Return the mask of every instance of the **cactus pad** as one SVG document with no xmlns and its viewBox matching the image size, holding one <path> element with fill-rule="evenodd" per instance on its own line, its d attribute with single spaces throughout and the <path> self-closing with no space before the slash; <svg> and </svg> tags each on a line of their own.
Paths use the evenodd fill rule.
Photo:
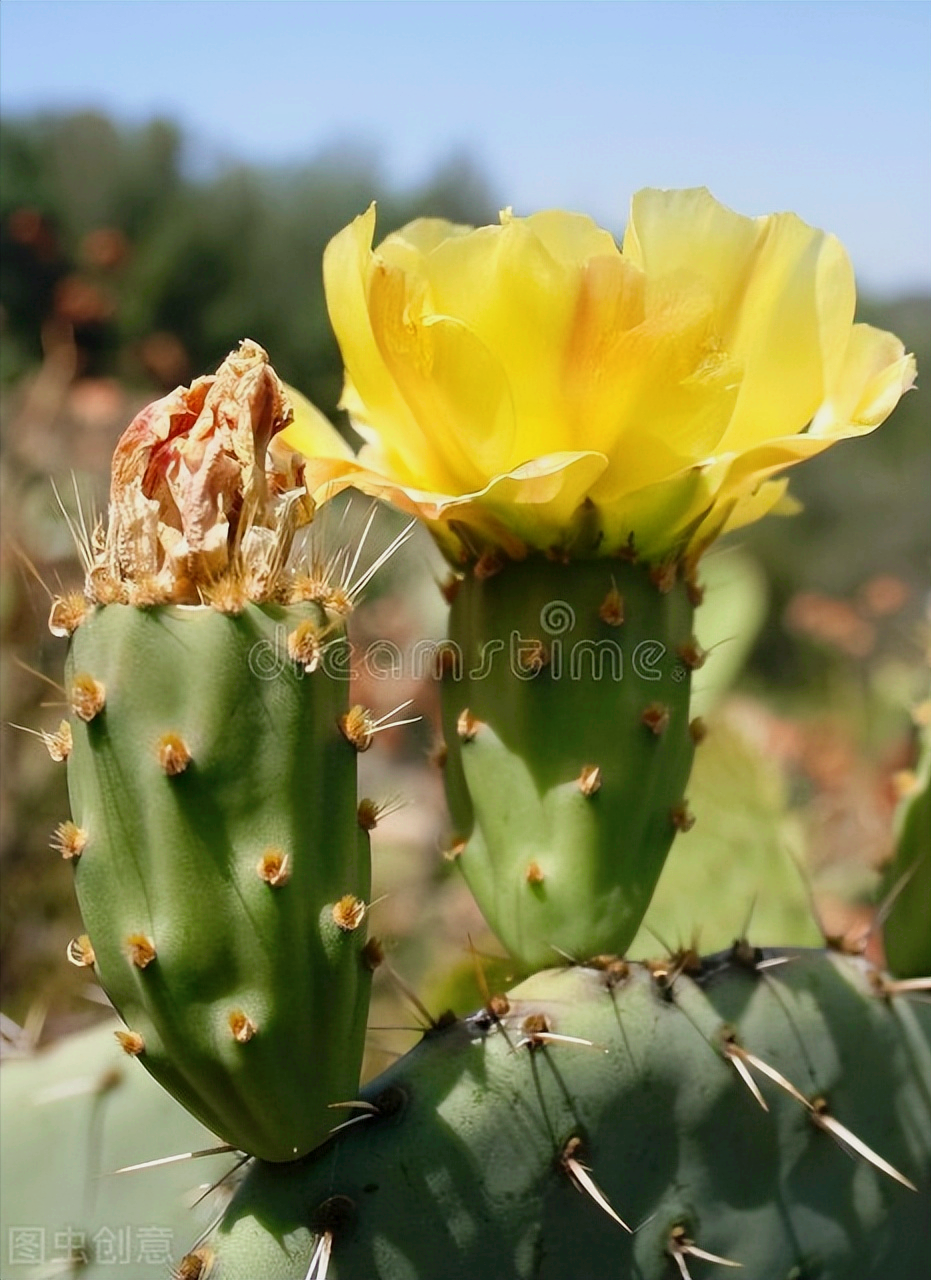
<svg viewBox="0 0 931 1280">
<path fill-rule="evenodd" d="M 593 1280 L 724 1276 L 728 1262 L 756 1280 L 920 1280 L 931 1248 L 931 1099 L 928 1094 L 931 1023 L 928 1006 L 878 994 L 864 962 L 821 952 L 765 953 L 743 945 L 704 961 L 686 954 L 649 967 L 612 963 L 537 974 L 489 1011 L 430 1032 L 422 1043 L 363 1092 L 380 1114 L 356 1124 L 298 1166 L 253 1169 L 211 1241 L 222 1280 L 306 1280 L 440 1280 L 550 1280 L 571 1275 Z"/>
<path fill-rule="evenodd" d="M 453 848 L 459 865 L 487 920 L 514 956 L 531 968 L 552 965 L 561 953 L 580 960 L 602 952 L 624 952 L 638 929 L 674 836 L 692 823 L 684 793 L 695 745 L 689 728 L 689 676 L 703 658 L 692 637 L 692 610 L 686 586 L 637 564 L 603 559 L 562 564 L 536 557 L 484 577 L 472 571 L 461 583 L 452 604 L 442 680 L 447 792 L 454 826 Z"/>
</svg>

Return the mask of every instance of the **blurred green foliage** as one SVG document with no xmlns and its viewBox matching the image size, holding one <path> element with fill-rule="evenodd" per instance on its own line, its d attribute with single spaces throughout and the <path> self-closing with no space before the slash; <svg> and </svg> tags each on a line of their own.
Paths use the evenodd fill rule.
<svg viewBox="0 0 931 1280">
<path fill-rule="evenodd" d="M 98 114 L 12 119 L 0 125 L 2 270 L 0 288 L 4 313 L 4 380 L 18 378 L 43 355 L 43 332 L 55 322 L 72 326 L 84 374 L 107 373 L 168 386 L 214 368 L 243 336 L 252 336 L 269 350 L 280 374 L 330 410 L 340 395 L 341 365 L 322 299 L 321 260 L 326 242 L 376 198 L 382 235 L 424 212 L 464 222 L 488 221 L 497 211 L 482 177 L 468 159 L 453 157 L 418 190 L 399 193 L 386 184 L 372 155 L 333 152 L 293 171 L 267 171 L 231 166 L 204 177 L 191 177 L 186 168 L 184 139 L 175 125 L 159 120 L 135 129 L 121 128 Z"/>
</svg>

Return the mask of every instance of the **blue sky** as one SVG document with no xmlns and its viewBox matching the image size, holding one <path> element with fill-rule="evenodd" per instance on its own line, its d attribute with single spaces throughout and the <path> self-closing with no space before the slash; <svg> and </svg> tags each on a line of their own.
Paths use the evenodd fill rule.
<svg viewBox="0 0 931 1280">
<path fill-rule="evenodd" d="M 931 287 L 931 8 L 926 2 L 662 2 L 454 0 L 310 2 L 301 0 L 2 0 L 0 10 L 0 105 L 5 113 L 93 106 L 135 123 L 161 112 L 190 130 L 199 157 L 294 163 L 335 146 L 359 142 L 377 151 L 387 177 L 402 185 L 418 181 L 456 148 L 473 154 L 501 201 L 524 213 L 543 206 L 573 206 L 620 230 L 630 194 L 639 187 L 704 185 L 742 213 L 764 213 L 787 208 L 840 236 L 850 251 L 863 288 L 882 293 Z"/>
</svg>

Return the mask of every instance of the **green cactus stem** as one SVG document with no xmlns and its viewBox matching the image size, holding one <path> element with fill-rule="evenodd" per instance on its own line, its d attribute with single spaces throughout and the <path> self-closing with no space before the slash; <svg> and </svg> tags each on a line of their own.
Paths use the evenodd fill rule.
<svg viewBox="0 0 931 1280">
<path fill-rule="evenodd" d="M 685 793 L 695 743 L 688 723 L 691 674 L 704 658 L 692 635 L 692 591 L 670 570 L 605 559 L 561 563 L 539 557 L 469 573 L 456 588 L 449 619 L 449 646 L 442 655 L 442 694 L 446 784 L 454 831 L 451 849 L 485 917 L 512 954 L 531 969 L 553 965 L 561 954 L 580 960 L 602 952 L 623 953 L 637 931 L 676 832 L 692 825 Z"/>
<path fill-rule="evenodd" d="M 815 951 L 761 952 L 744 943 L 706 960 L 687 952 L 643 967 L 602 958 L 600 966 L 539 973 L 472 1018 L 442 1026 L 362 1092 L 359 1118 L 326 1147 L 294 1166 L 253 1166 L 210 1242 L 222 1280 L 361 1280 L 544 1280 L 583 1275 L 589 1280 L 670 1280 L 672 1276 L 712 1277 L 739 1263 L 753 1280 L 920 1280 L 931 1249 L 931 1008 L 901 996 L 878 996 L 875 975 L 861 959 Z"/>
<path fill-rule="evenodd" d="M 358 819 L 356 756 L 366 746 L 345 731 L 348 719 L 368 724 L 367 711 L 350 708 L 345 672 L 328 670 L 327 651 L 341 638 L 353 584 L 331 580 L 311 555 L 292 554 L 294 534 L 314 514 L 299 459 L 275 446 L 275 436 L 291 419 L 290 401 L 260 348 L 246 342 L 216 373 L 144 409 L 120 439 L 114 458 L 108 529 L 82 546 L 87 572 L 84 593 L 55 602 L 51 628 L 70 637 L 66 682 L 71 709 L 68 772 L 72 816 L 57 829 L 52 843 L 71 863 L 86 933 L 69 950 L 73 962 L 91 966 L 126 1023 L 120 1043 L 209 1128 L 234 1147 L 276 1162 L 300 1157 L 324 1139 L 334 1121 L 328 1104 L 355 1095 L 362 1057 L 371 977 L 364 926 L 370 887 L 369 835 Z M 322 562 L 338 574 L 349 558 L 336 553 Z"/>
<path fill-rule="evenodd" d="M 68 776 L 73 816 L 86 842 L 74 863 L 76 892 L 99 978 L 130 1030 L 141 1037 L 140 1061 L 209 1128 L 236 1146 L 269 1159 L 292 1159 L 323 1139 L 334 1121 L 327 1104 L 352 1095 L 357 1086 L 367 1014 L 370 973 L 364 961 L 364 906 L 370 893 L 368 837 L 357 821 L 355 750 L 339 730 L 338 719 L 348 709 L 348 684 L 284 659 L 269 665 L 286 638 L 308 622 L 322 629 L 326 622 L 318 604 L 289 605 L 250 605 L 232 617 L 208 607 L 110 605 L 91 613 L 72 638 L 65 681 L 70 689 L 91 673 L 105 700 L 89 722 L 75 714 Z"/>
</svg>

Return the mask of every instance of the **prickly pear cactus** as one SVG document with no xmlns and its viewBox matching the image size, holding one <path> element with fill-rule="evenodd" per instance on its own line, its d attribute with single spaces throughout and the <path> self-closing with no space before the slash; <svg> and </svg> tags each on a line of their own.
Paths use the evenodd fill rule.
<svg viewBox="0 0 931 1280">
<path fill-rule="evenodd" d="M 363 1049 L 370 980 L 363 925 L 370 882 L 368 835 L 357 809 L 356 753 L 366 745 L 364 712 L 351 721 L 347 683 L 326 671 L 323 650 L 341 634 L 339 595 L 305 568 L 287 568 L 293 531 L 311 515 L 306 493 L 290 456 L 266 464 L 266 449 L 291 410 L 262 350 L 246 343 L 216 375 L 145 410 L 126 432 L 115 454 L 109 530 L 100 549 L 89 548 L 88 599 L 57 602 L 52 622 L 71 632 L 66 681 L 71 708 L 68 778 L 73 818 L 60 827 L 55 842 L 74 867 L 76 891 L 87 933 L 71 945 L 71 960 L 92 967 L 127 1025 L 120 1042 L 202 1122 L 232 1145 L 268 1160 L 293 1160 L 323 1140 L 333 1121 L 327 1104 L 355 1094 Z"/>
<path fill-rule="evenodd" d="M 597 967 L 541 972 L 470 1019 L 438 1025 L 412 1052 L 364 1090 L 356 1123 L 297 1166 L 253 1168 L 208 1245 L 218 1280 L 362 1280 L 470 1280 L 484 1274 L 503 1280 L 711 1277 L 737 1265 L 756 1280 L 919 1280 L 931 1248 L 931 1009 L 897 994 L 861 961 L 825 952 L 761 952 L 744 943 L 703 961 L 689 952 L 644 967 L 603 959 Z"/>
<path fill-rule="evenodd" d="M 561 953 L 580 960 L 602 952 L 624 952 L 636 934 L 675 834 L 693 822 L 684 793 L 700 725 L 689 721 L 690 676 L 704 659 L 692 633 L 694 590 L 676 578 L 675 567 L 658 571 L 617 559 L 581 560 L 563 564 L 537 556 L 518 563 L 481 564 L 455 584 L 449 624 L 450 645 L 442 655 L 442 690 L 446 785 L 454 832 L 451 850 L 487 920 L 513 955 L 530 968 L 552 965 Z"/>
</svg>

